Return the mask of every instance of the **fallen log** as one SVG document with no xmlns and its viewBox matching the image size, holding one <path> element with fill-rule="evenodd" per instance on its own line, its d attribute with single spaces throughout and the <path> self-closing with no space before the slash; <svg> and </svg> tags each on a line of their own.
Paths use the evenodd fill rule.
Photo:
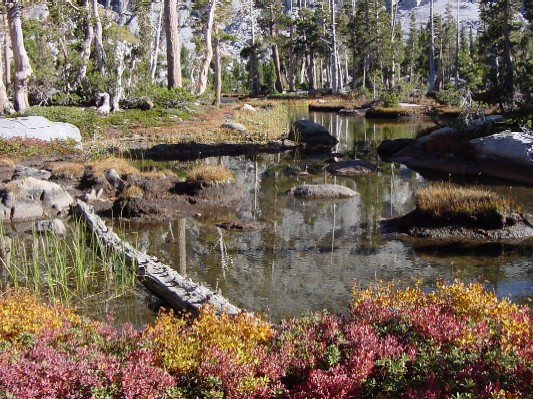
<svg viewBox="0 0 533 399">
<path fill-rule="evenodd" d="M 96 235 L 106 246 L 115 251 L 120 251 L 127 263 L 136 268 L 137 278 L 154 294 L 165 301 L 176 310 L 185 310 L 193 314 L 198 314 L 201 307 L 208 304 L 214 307 L 217 311 L 232 314 L 237 314 L 243 311 L 231 304 L 227 299 L 204 286 L 194 283 L 190 278 L 186 278 L 170 267 L 160 262 L 154 257 L 146 254 L 136 249 L 129 243 L 121 239 L 111 228 L 106 226 L 104 221 L 94 213 L 90 206 L 78 199 L 75 206 L 75 210 Z"/>
</svg>

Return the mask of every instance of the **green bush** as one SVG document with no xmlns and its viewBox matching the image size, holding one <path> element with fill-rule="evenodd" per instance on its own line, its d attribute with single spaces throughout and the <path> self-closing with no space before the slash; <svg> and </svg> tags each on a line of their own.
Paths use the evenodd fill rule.
<svg viewBox="0 0 533 399">
<path fill-rule="evenodd" d="M 400 96 L 398 93 L 392 92 L 387 92 L 384 96 L 383 100 L 383 104 L 385 108 L 390 108 L 399 106 L 400 100 Z"/>
</svg>

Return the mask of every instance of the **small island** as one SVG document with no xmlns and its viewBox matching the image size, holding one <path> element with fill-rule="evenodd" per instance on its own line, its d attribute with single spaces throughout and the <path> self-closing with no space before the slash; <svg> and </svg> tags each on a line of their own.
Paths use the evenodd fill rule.
<svg viewBox="0 0 533 399">
<path fill-rule="evenodd" d="M 415 201 L 416 207 L 412 212 L 399 217 L 383 221 L 382 226 L 385 231 L 406 234 L 413 237 L 436 238 L 448 239 L 452 238 L 469 239 L 500 240 L 533 237 L 533 226 L 526 220 L 522 214 L 521 206 L 511 199 L 486 189 L 474 187 L 463 187 L 450 183 L 433 183 L 417 192 Z"/>
</svg>

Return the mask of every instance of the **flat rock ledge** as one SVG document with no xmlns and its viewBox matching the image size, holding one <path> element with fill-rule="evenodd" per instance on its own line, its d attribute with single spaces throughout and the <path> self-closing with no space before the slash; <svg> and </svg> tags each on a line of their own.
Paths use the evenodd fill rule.
<svg viewBox="0 0 533 399">
<path fill-rule="evenodd" d="M 0 118 L 0 138 L 9 139 L 17 138 L 28 139 L 38 139 L 46 141 L 59 140 L 72 140 L 77 143 L 81 143 L 82 139 L 80 131 L 77 127 L 69 123 L 53 122 L 42 116 L 25 116 L 27 117 L 7 118 Z"/>
<path fill-rule="evenodd" d="M 488 241 L 500 241 L 522 239 L 533 237 L 533 227 L 521 214 L 515 213 L 501 217 L 501 223 L 479 223 L 478 227 L 474 218 L 471 221 L 433 220 L 415 209 L 415 210 L 405 215 L 395 218 L 383 220 L 380 222 L 383 233 L 394 233 L 405 234 L 412 237 L 421 238 L 429 238 L 447 240 L 455 239 L 464 240 L 474 240 L 482 242 Z"/>
<path fill-rule="evenodd" d="M 300 198 L 308 199 L 329 198 L 349 198 L 354 197 L 358 195 L 358 193 L 345 186 L 329 184 L 311 185 L 304 184 L 299 186 L 294 187 L 287 191 L 286 194 L 292 196 Z"/>
</svg>

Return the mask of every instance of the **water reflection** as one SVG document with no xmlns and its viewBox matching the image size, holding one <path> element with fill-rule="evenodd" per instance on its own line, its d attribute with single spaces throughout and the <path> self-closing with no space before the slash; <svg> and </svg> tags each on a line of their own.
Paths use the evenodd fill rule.
<svg viewBox="0 0 533 399">
<path fill-rule="evenodd" d="M 488 281 L 499 295 L 511 295 L 524 302 L 533 295 L 533 273 L 529 260 L 533 252 L 533 246 L 506 248 L 495 252 L 480 248 L 463 252 L 445 253 L 436 248 L 419 248 L 410 241 L 381 235 L 378 220 L 406 213 L 413 209 L 413 192 L 426 181 L 406 167 L 380 162 L 375 149 L 382 139 L 413 137 L 425 124 L 421 120 L 409 123 L 371 122 L 359 118 L 312 112 L 310 118 L 330 128 L 340 140 L 336 150 L 350 158 L 358 158 L 377 164 L 380 169 L 371 175 L 352 178 L 332 178 L 324 173 L 324 156 L 297 153 L 217 158 L 206 160 L 212 163 L 222 163 L 236 173 L 236 187 L 240 197 L 239 206 L 233 211 L 215 210 L 201 217 L 175 221 L 165 226 L 131 226 L 132 232 L 141 231 L 147 235 L 148 251 L 193 279 L 218 290 L 237 306 L 254 311 L 264 312 L 274 321 L 312 310 L 344 311 L 349 305 L 353 286 L 364 287 L 379 279 L 386 280 L 399 279 L 407 283 L 419 278 L 431 286 L 438 278 Z M 309 201 L 286 196 L 285 192 L 293 186 L 303 183 L 334 183 L 348 186 L 359 194 L 356 198 L 334 201 Z M 215 224 L 232 220 L 250 221 L 260 226 L 256 231 L 237 232 L 223 230 Z M 532 214 L 532 189 L 519 188 L 513 191 L 519 201 L 523 202 L 526 214 Z M 301 115 L 307 118 L 307 111 L 302 109 Z M 294 171 L 307 171 L 308 176 Z M 504 191 L 510 188 L 497 187 Z"/>
</svg>

